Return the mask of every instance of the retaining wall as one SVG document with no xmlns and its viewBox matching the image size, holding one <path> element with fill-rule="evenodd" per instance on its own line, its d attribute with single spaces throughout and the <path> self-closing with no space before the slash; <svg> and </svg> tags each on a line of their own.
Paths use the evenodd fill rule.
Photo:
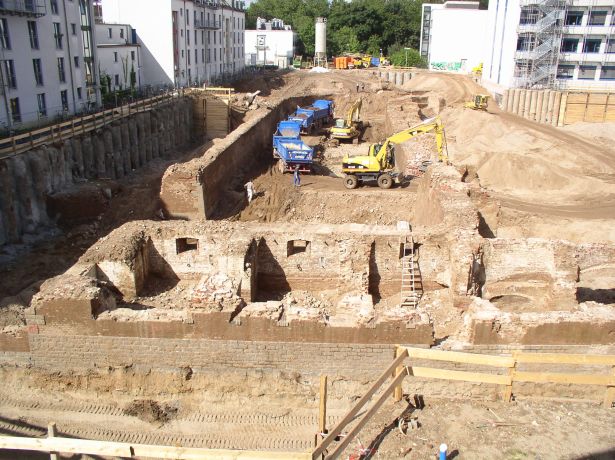
<svg viewBox="0 0 615 460">
<path fill-rule="evenodd" d="M 20 242 L 24 235 L 38 233 L 41 228 L 54 226 L 61 214 L 69 213 L 76 205 L 69 195 L 63 195 L 86 182 L 102 179 L 119 179 L 142 167 L 152 160 L 161 157 L 171 158 L 191 143 L 192 101 L 188 97 L 169 102 L 163 106 L 116 121 L 101 129 L 11 157 L 0 160 L 0 245 Z M 82 209 L 82 215 L 88 218 L 88 213 L 97 212 L 105 205 L 106 199 L 100 189 L 88 191 L 94 196 L 92 209 Z"/>
<path fill-rule="evenodd" d="M 506 111 L 537 122 L 554 126 L 562 126 L 578 122 L 600 122 L 615 121 L 615 94 L 600 92 L 570 92 L 549 90 L 510 89 L 504 92 L 501 108 Z"/>
</svg>

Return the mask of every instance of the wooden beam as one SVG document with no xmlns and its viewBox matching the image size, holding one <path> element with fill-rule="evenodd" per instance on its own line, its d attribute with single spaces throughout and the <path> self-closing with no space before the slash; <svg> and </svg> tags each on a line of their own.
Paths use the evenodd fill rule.
<svg viewBox="0 0 615 460">
<path fill-rule="evenodd" d="M 326 429 L 326 413 L 327 391 L 327 375 L 320 375 L 320 393 L 319 416 L 319 433 L 325 433 Z"/>
<path fill-rule="evenodd" d="M 615 366 L 615 355 L 595 355 L 573 354 L 561 354 L 539 353 L 517 353 L 516 356 L 517 362 L 522 363 L 556 364 L 569 364 L 592 365 L 606 365 Z"/>
<path fill-rule="evenodd" d="M 420 367 L 409 367 L 409 371 L 411 376 L 430 378 L 472 382 L 498 384 L 499 385 L 510 385 L 511 379 L 509 375 L 505 375 L 481 373 L 474 372 L 456 371 L 444 369 L 440 369 Z"/>
<path fill-rule="evenodd" d="M 395 387 L 393 394 L 393 398 L 395 402 L 401 401 L 403 395 L 403 391 L 400 380 L 400 384 Z M 405 370 L 402 364 L 401 364 L 396 367 L 394 379 Z M 397 344 L 396 349 L 396 357 L 399 357 L 403 352 L 403 348 Z"/>
<path fill-rule="evenodd" d="M 57 430 L 55 422 L 50 422 L 48 425 L 48 438 L 55 438 L 57 435 Z M 50 455 L 50 460 L 58 460 L 58 456 L 56 452 L 51 452 Z"/>
<path fill-rule="evenodd" d="M 401 355 L 394 359 L 393 361 L 361 398 L 327 435 L 327 436 L 320 445 L 316 447 L 312 453 L 312 460 L 316 459 L 325 452 L 327 448 L 366 403 L 383 383 L 390 376 L 392 371 L 408 356 L 407 348 L 404 348 Z"/>
<path fill-rule="evenodd" d="M 385 389 L 376 401 L 360 419 L 357 423 L 335 448 L 332 453 L 327 456 L 325 460 L 333 460 L 339 457 L 345 449 L 359 432 L 383 404 L 390 393 L 394 392 L 395 388 L 399 386 L 408 373 L 404 371 L 397 375 Z"/>
<path fill-rule="evenodd" d="M 603 404 L 605 408 L 609 409 L 612 408 L 613 404 L 615 401 L 615 385 L 612 385 L 607 387 Z M 614 377 L 615 379 L 615 366 L 614 366 L 611 373 Z"/>
<path fill-rule="evenodd" d="M 514 366 L 514 357 L 506 357 L 486 355 L 471 353 L 456 352 L 440 350 L 416 348 L 408 348 L 408 354 L 410 358 L 419 359 L 424 359 L 440 361 L 447 361 L 470 364 L 509 368 Z"/>
<path fill-rule="evenodd" d="M 312 455 L 308 452 L 243 451 L 239 450 L 222 450 L 134 444 L 63 438 L 32 438 L 0 436 L 0 449 L 24 450 L 46 452 L 57 452 L 135 458 L 143 457 L 167 459 L 196 460 L 310 460 Z"/>
<path fill-rule="evenodd" d="M 615 386 L 615 376 L 605 375 L 577 374 L 558 373 L 538 372 L 516 372 L 514 376 L 515 381 L 542 383 L 561 383 L 568 384 L 591 385 L 597 385 L 604 386 L 611 385 Z"/>
</svg>

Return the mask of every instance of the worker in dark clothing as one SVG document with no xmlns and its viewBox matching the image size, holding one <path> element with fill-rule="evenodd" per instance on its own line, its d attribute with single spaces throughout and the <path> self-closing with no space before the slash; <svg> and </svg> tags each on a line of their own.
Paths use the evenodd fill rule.
<svg viewBox="0 0 615 460">
<path fill-rule="evenodd" d="M 356 84 L 356 91 L 358 94 L 359 90 L 359 86 L 360 86 L 358 82 Z"/>
<path fill-rule="evenodd" d="M 293 176 L 293 182 L 294 186 L 299 187 L 300 187 L 300 175 L 299 166 L 297 165 L 296 164 Z"/>
</svg>

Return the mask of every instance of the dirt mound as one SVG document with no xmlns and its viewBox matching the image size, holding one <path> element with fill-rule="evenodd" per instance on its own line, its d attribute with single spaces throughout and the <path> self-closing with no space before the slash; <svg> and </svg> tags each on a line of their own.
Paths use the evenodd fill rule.
<svg viewBox="0 0 615 460">
<path fill-rule="evenodd" d="M 442 114 L 448 141 L 449 154 L 455 165 L 477 171 L 481 184 L 492 190 L 512 197 L 553 204 L 585 203 L 589 194 L 595 197 L 615 197 L 615 187 L 612 178 L 604 177 L 615 173 L 615 158 L 593 143 L 553 127 L 537 124 L 512 115 L 495 110 L 491 113 L 466 109 L 448 109 Z"/>
<path fill-rule="evenodd" d="M 163 424 L 175 417 L 178 409 L 175 407 L 165 404 L 161 406 L 157 401 L 147 399 L 149 400 L 136 400 L 132 402 L 124 409 L 124 413 L 127 415 L 133 416 L 149 423 L 159 423 Z"/>
<path fill-rule="evenodd" d="M 481 87 L 466 76 L 460 75 L 422 71 L 418 71 L 412 73 L 412 78 L 401 86 L 403 90 L 410 91 L 414 93 L 429 92 L 444 99 L 447 104 L 453 104 L 470 99 L 472 95 L 480 93 L 486 93 L 485 89 Z"/>
</svg>

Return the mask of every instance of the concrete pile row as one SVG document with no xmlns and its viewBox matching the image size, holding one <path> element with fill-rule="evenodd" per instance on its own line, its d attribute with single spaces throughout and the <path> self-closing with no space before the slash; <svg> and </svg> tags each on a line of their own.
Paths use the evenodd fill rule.
<svg viewBox="0 0 615 460">
<path fill-rule="evenodd" d="M 121 178 L 158 157 L 170 157 L 178 151 L 178 147 L 186 146 L 191 140 L 192 102 L 188 99 L 180 99 L 162 107 L 115 122 L 105 128 L 72 138 L 56 144 L 29 151 L 0 161 L 0 245 L 20 242 L 24 235 L 37 233 L 41 228 L 55 225 L 47 210 L 49 196 L 90 180 Z"/>
</svg>

